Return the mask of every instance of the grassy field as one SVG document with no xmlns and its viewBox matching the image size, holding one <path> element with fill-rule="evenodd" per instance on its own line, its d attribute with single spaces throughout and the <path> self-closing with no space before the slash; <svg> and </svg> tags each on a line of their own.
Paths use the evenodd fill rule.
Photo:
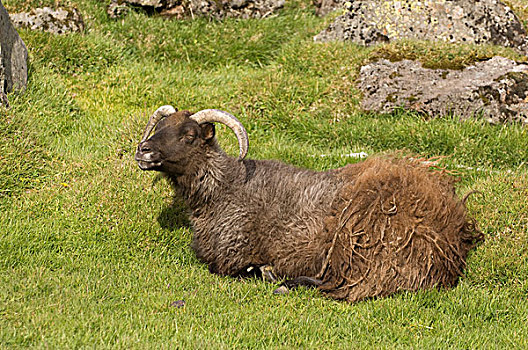
<svg viewBox="0 0 528 350">
<path fill-rule="evenodd" d="M 498 54 L 521 60 L 513 51 L 497 48 L 411 42 L 402 42 L 371 48 L 341 43 L 315 44 L 312 39 L 331 19 L 316 18 L 308 0 L 288 1 L 283 12 L 266 20 L 169 21 L 134 11 L 121 21 L 108 20 L 102 0 L 77 1 L 86 21 L 85 33 L 60 36 L 25 30 L 19 31 L 30 52 L 29 83 L 25 94 L 10 94 L 11 109 L 0 108 L 0 348 L 251 348 L 528 348 L 528 129 L 519 125 L 491 126 L 479 121 L 460 122 L 455 119 L 428 119 L 401 111 L 390 115 L 366 115 L 358 109 L 359 94 L 353 85 L 362 64 L 378 57 L 413 57 L 431 65 L 466 65 L 473 60 Z M 247 127 L 251 143 L 249 158 L 276 158 L 300 166 L 323 170 L 357 161 L 342 155 L 362 151 L 371 155 L 399 151 L 424 157 L 443 156 L 442 164 L 460 177 L 458 191 L 462 194 L 474 189 L 481 191 L 469 200 L 470 211 L 486 236 L 486 242 L 469 256 L 467 272 L 456 289 L 399 294 L 385 299 L 365 301 L 352 305 L 326 299 L 312 290 L 299 290 L 282 297 L 271 294 L 275 286 L 256 279 L 238 280 L 212 275 L 194 256 L 189 246 L 192 233 L 182 207 L 173 198 L 167 182 L 154 174 L 141 172 L 132 158 L 148 114 L 164 103 L 183 109 L 221 108 L 238 116 Z M 3 1 L 11 13 L 36 5 L 55 5 L 55 1 Z M 218 127 L 221 144 L 233 155 L 237 153 L 235 139 L 227 129 Z M 170 306 L 176 300 L 185 300 L 184 308 Z M 528 17 L 525 7 L 520 13 L 524 22 Z"/>
</svg>

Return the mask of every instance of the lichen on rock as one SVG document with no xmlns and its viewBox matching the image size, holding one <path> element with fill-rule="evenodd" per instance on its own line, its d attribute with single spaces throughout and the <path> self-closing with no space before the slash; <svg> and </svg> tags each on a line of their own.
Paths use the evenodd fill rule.
<svg viewBox="0 0 528 350">
<path fill-rule="evenodd" d="M 125 6 L 140 7 L 159 14 L 166 17 L 178 19 L 200 17 L 206 17 L 220 20 L 228 17 L 245 19 L 252 18 L 264 18 L 274 13 L 284 6 L 285 0 L 169 0 L 165 1 L 155 0 L 111 0 L 110 4 L 107 10 L 108 15 L 113 18 L 121 17 L 126 14 Z"/>
<path fill-rule="evenodd" d="M 463 119 L 479 117 L 491 123 L 518 122 L 528 125 L 528 65 L 518 63 L 509 59 L 497 56 L 489 60 L 477 63 L 462 70 L 430 69 L 422 67 L 421 63 L 409 60 L 391 62 L 385 59 L 366 65 L 361 68 L 358 86 L 363 95 L 362 108 L 367 111 L 381 113 L 389 113 L 398 108 L 402 108 L 419 112 L 434 118 L 453 114 Z"/>
<path fill-rule="evenodd" d="M 69 9 L 61 8 L 54 9 L 47 7 L 42 8 L 36 8 L 27 13 L 27 12 L 12 14 L 10 15 L 12 23 L 18 28 L 28 28 L 32 30 L 39 30 L 56 34 L 63 34 L 71 32 L 81 32 L 84 28 L 84 22 L 80 13 L 77 9 L 73 8 Z"/>
<path fill-rule="evenodd" d="M 345 5 L 346 13 L 340 16 L 323 31 L 316 36 L 314 40 L 323 42 L 338 40 L 355 42 L 363 45 L 367 45 L 401 39 L 410 39 L 483 44 L 488 43 L 513 48 L 524 54 L 528 53 L 528 40 L 525 29 L 515 14 L 508 6 L 497 0 L 432 0 L 428 1 L 406 0 L 379 0 L 359 1 L 347 1 Z"/>
</svg>

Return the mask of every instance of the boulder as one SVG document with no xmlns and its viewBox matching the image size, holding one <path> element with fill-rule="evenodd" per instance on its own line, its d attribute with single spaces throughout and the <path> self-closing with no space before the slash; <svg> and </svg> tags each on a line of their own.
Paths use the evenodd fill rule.
<svg viewBox="0 0 528 350">
<path fill-rule="evenodd" d="M 49 32 L 55 34 L 63 34 L 73 32 L 81 32 L 84 28 L 84 22 L 80 13 L 77 9 L 73 8 L 69 9 L 62 8 L 52 9 L 48 7 L 32 9 L 29 13 L 22 13 L 12 14 L 10 15 L 12 23 L 18 28 L 28 28 L 32 30 L 39 30 Z"/>
<path fill-rule="evenodd" d="M 498 123 L 514 121 L 528 125 L 528 64 L 521 64 L 506 58 L 496 56 L 489 60 L 477 63 L 462 70 L 432 69 L 423 68 L 420 62 L 407 60 L 392 62 L 384 59 L 361 67 L 358 87 L 363 95 L 361 105 L 364 110 L 379 113 L 389 113 L 398 108 L 402 108 L 426 114 L 433 118 L 453 114 L 463 119 L 478 117 L 492 123 Z"/>
<path fill-rule="evenodd" d="M 321 42 L 338 40 L 355 42 L 363 45 L 367 45 L 401 39 L 432 40 L 441 40 L 449 42 L 461 42 L 481 44 L 486 43 L 510 47 L 524 54 L 528 54 L 528 41 L 524 27 L 517 17 L 509 7 L 497 0 L 435 0 L 425 1 L 407 0 L 393 1 L 377 0 L 361 1 L 353 0 L 345 3 L 346 13 L 340 16 L 323 31 L 317 35 L 314 39 Z"/>
<path fill-rule="evenodd" d="M 122 3 L 117 0 L 111 0 L 108 6 L 106 11 L 108 16 L 113 19 L 120 18 L 124 17 L 127 13 L 128 15 L 129 8 L 126 4 Z"/>
<path fill-rule="evenodd" d="M 5 84 L 6 78 L 1 49 L 1 45 L 0 48 L 0 105 L 9 106 L 8 101 L 5 89 Z"/>
<path fill-rule="evenodd" d="M 25 90 L 27 83 L 27 59 L 28 55 L 26 46 L 11 23 L 8 13 L 0 0 L 0 104 L 7 105 L 7 99 L 6 94 L 15 90 Z"/>
<path fill-rule="evenodd" d="M 186 18 L 194 18 L 195 16 L 212 18 L 220 20 L 229 17 L 246 19 L 251 18 L 264 18 L 275 12 L 283 7 L 285 0 L 168 0 L 164 1 L 158 0 L 111 0 L 107 12 L 110 17 L 115 18 L 122 16 L 127 12 L 124 8 L 125 4 L 135 7 L 139 6 L 144 8 L 149 11 L 153 10 L 159 13 L 163 16 L 179 19 Z"/>
<path fill-rule="evenodd" d="M 167 1 L 159 0 L 124 0 L 126 1 L 121 1 L 121 3 L 130 3 L 128 4 L 144 7 L 161 8 L 166 6 Z M 168 0 L 169 3 L 174 3 L 177 1 L 172 0 Z"/>
</svg>

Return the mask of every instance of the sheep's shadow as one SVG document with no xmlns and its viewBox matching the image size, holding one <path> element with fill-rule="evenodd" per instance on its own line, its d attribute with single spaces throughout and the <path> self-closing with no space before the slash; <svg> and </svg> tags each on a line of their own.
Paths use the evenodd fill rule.
<svg viewBox="0 0 528 350">
<path fill-rule="evenodd" d="M 162 210 L 159 215 L 157 219 L 158 222 L 162 228 L 171 231 L 171 232 L 181 228 L 191 229 L 191 223 L 188 216 L 188 209 L 180 198 L 174 197 L 171 204 Z"/>
</svg>

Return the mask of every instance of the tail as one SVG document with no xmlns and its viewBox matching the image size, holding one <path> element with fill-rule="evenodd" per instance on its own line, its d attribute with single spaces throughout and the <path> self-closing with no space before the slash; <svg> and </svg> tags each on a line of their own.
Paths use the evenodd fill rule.
<svg viewBox="0 0 528 350">
<path fill-rule="evenodd" d="M 472 190 L 469 192 L 463 197 L 462 202 L 465 205 L 468 198 L 472 195 L 478 193 L 478 194 L 482 194 L 482 192 L 478 190 Z"/>
</svg>

